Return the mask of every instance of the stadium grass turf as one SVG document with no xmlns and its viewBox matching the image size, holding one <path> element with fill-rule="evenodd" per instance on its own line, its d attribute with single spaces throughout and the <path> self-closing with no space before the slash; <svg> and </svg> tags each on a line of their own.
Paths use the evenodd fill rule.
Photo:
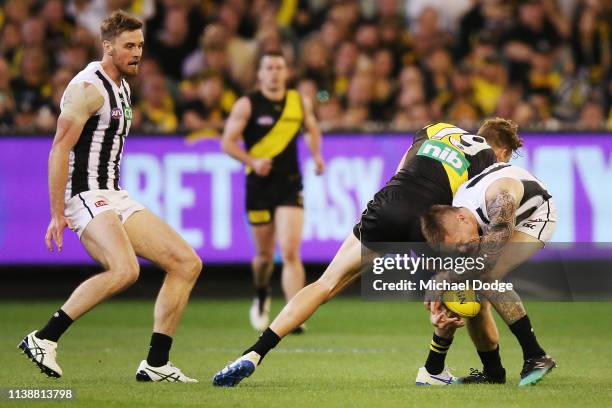
<svg viewBox="0 0 612 408">
<path fill-rule="evenodd" d="M 417 406 L 550 406 L 612 406 L 612 354 L 610 314 L 612 303 L 530 303 L 527 307 L 543 346 L 558 361 L 559 367 L 535 387 L 517 388 L 522 361 L 519 347 L 506 327 L 500 324 L 502 357 L 508 372 L 508 383 L 504 386 L 416 387 L 414 383 L 416 372 L 425 359 L 432 330 L 421 303 L 362 302 L 359 298 L 339 298 L 322 307 L 308 324 L 309 330 L 305 335 L 288 337 L 266 359 L 253 376 L 234 389 L 211 387 L 212 375 L 255 340 L 257 335 L 248 325 L 248 300 L 192 300 L 174 342 L 171 360 L 189 375 L 199 378 L 200 384 L 138 383 L 134 380 L 135 369 L 146 354 L 152 317 L 152 301 L 117 301 L 101 305 L 72 327 L 61 341 L 58 360 L 64 371 L 64 377 L 58 380 L 45 378 L 16 348 L 18 341 L 30 331 L 40 326 L 57 307 L 58 302 L 0 302 L 0 387 L 3 393 L 0 406 L 61 406 L 56 403 L 7 401 L 6 391 L 8 387 L 71 388 L 76 391 L 76 401 L 64 403 L 71 407 L 160 407 L 183 406 L 307 407 L 344 406 L 354 407 Z M 465 374 L 470 367 L 480 367 L 478 357 L 471 347 L 466 331 L 462 329 L 457 335 L 447 360 L 456 374 Z M 282 301 L 275 299 L 273 313 L 279 310 Z"/>
</svg>

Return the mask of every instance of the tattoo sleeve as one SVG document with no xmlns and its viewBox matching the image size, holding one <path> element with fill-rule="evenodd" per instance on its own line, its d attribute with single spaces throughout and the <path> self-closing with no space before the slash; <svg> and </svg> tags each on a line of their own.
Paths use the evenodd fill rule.
<svg viewBox="0 0 612 408">
<path fill-rule="evenodd" d="M 501 193 L 486 202 L 488 212 L 490 219 L 490 223 L 484 230 L 480 245 L 480 255 L 486 259 L 487 267 L 486 269 L 490 269 L 495 263 L 502 251 L 505 245 L 511 236 L 515 226 L 515 218 L 516 206 L 514 197 L 508 191 L 502 191 Z"/>
<path fill-rule="evenodd" d="M 472 270 L 460 275 L 450 271 L 441 272 L 435 275 L 434 279 L 438 281 L 458 282 L 473 279 L 478 279 L 486 282 L 495 280 L 490 273 L 511 236 L 515 226 L 515 218 L 516 206 L 514 197 L 508 191 L 504 191 L 487 201 L 487 208 L 491 223 L 485 229 L 482 237 L 478 256 L 486 259 L 484 268 L 480 271 Z M 481 290 L 480 293 L 489 300 L 506 324 L 511 324 L 523 317 L 526 313 L 519 295 L 513 290 L 502 292 L 490 290 Z M 428 300 L 439 299 L 440 293 L 432 290 L 425 295 Z"/>
</svg>

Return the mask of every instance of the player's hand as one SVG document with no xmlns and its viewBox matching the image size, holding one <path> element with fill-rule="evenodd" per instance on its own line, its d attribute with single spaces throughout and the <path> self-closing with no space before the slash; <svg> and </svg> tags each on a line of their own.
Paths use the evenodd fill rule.
<svg viewBox="0 0 612 408">
<path fill-rule="evenodd" d="M 465 323 L 461 317 L 457 316 L 451 316 L 446 309 L 442 308 L 438 308 L 436 312 L 431 311 L 430 316 L 430 320 L 432 325 L 440 329 L 444 329 L 464 327 Z"/>
<path fill-rule="evenodd" d="M 264 177 L 268 176 L 271 171 L 272 167 L 272 160 L 268 158 L 258 158 L 253 160 L 253 163 L 251 167 L 252 167 L 254 172 L 259 176 Z"/>
<path fill-rule="evenodd" d="M 322 175 L 325 171 L 326 165 L 324 160 L 320 154 L 318 154 L 313 157 L 315 164 L 315 171 L 316 175 Z"/>
<path fill-rule="evenodd" d="M 55 244 L 59 252 L 61 252 L 63 245 L 63 231 L 67 225 L 72 231 L 74 228 L 68 219 L 63 215 L 59 215 L 57 216 L 52 216 L 51 220 L 47 229 L 45 236 L 45 243 L 49 251 L 53 251 L 52 241 L 55 241 Z"/>
</svg>

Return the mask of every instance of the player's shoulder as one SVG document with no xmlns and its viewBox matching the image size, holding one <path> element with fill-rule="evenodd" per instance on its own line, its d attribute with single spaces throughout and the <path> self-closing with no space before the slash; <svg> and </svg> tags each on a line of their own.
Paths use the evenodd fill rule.
<svg viewBox="0 0 612 408">
<path fill-rule="evenodd" d="M 104 86 L 100 78 L 96 73 L 100 69 L 100 65 L 99 61 L 95 61 L 90 63 L 82 70 L 75 75 L 69 83 L 71 85 L 82 83 L 90 84 L 94 85 L 97 90 L 104 96 Z"/>
</svg>

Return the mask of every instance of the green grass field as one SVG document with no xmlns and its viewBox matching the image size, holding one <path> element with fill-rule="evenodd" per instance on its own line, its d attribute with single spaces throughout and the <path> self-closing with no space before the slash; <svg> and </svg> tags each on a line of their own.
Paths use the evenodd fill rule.
<svg viewBox="0 0 612 408">
<path fill-rule="evenodd" d="M 25 334 L 41 325 L 58 306 L 58 302 L 0 303 L 0 359 L 3 368 L 0 372 L 0 388 L 15 387 L 67 387 L 76 390 L 76 401 L 59 403 L 0 401 L 3 406 L 37 406 L 65 404 L 70 407 L 160 407 L 183 406 L 308 407 L 341 406 L 354 407 L 419 406 L 544 406 L 612 406 L 612 346 L 611 303 L 532 303 L 527 306 L 541 343 L 557 360 L 560 367 L 536 386 L 518 389 L 517 384 L 522 361 L 518 345 L 506 327 L 500 324 L 502 357 L 508 372 L 508 385 L 502 386 L 416 387 L 414 381 L 417 369 L 424 364 L 432 329 L 420 303 L 364 302 L 357 298 L 340 298 L 326 305 L 310 320 L 307 335 L 287 337 L 266 359 L 253 376 L 234 389 L 212 388 L 210 381 L 214 373 L 255 340 L 257 335 L 248 325 L 247 314 L 249 303 L 245 300 L 210 301 L 192 300 L 174 342 L 171 360 L 189 375 L 200 379 L 200 384 L 138 383 L 134 380 L 135 369 L 146 354 L 150 332 L 153 301 L 126 301 L 106 303 L 93 311 L 72 327 L 61 341 L 58 360 L 65 373 L 60 380 L 47 379 L 15 347 Z M 462 330 L 457 335 L 447 360 L 456 374 L 465 374 L 470 367 L 479 367 L 479 359 L 471 347 L 466 331 Z M 281 305 L 277 300 L 273 309 L 275 314 Z"/>
</svg>

